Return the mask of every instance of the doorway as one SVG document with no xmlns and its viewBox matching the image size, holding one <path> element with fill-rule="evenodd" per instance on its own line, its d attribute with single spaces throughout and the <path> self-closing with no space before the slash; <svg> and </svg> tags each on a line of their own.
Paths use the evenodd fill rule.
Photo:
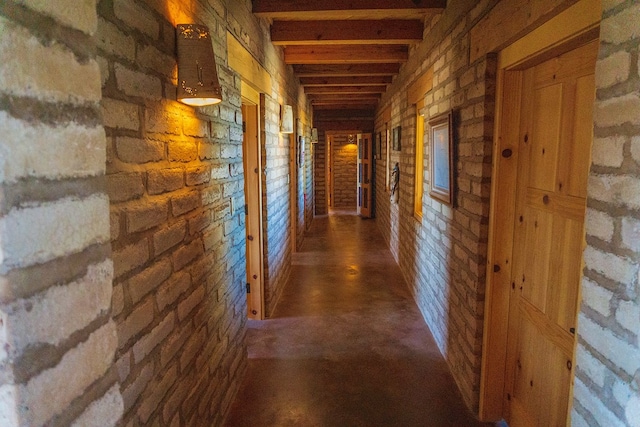
<svg viewBox="0 0 640 427">
<path fill-rule="evenodd" d="M 243 99 L 242 109 L 243 121 L 243 164 L 245 183 L 246 244 L 246 269 L 248 317 L 252 319 L 264 320 L 264 297 L 263 260 L 262 205 L 262 178 L 261 143 L 260 139 L 258 105 L 250 101 Z"/>
<path fill-rule="evenodd" d="M 484 419 L 506 418 L 510 426 L 564 426 L 568 423 L 572 397 L 577 314 L 579 304 L 587 185 L 592 139 L 592 111 L 595 92 L 594 73 L 598 47 L 598 26 L 596 21 L 591 26 L 580 28 L 557 44 L 544 46 L 533 54 L 508 63 L 504 58 L 513 59 L 513 51 L 501 54 L 498 81 L 498 103 L 489 257 L 493 272 L 488 277 L 480 416 Z"/>
<path fill-rule="evenodd" d="M 359 131 L 345 131 L 343 132 L 332 132 L 327 134 L 327 166 L 328 186 L 328 205 L 330 209 L 356 212 L 358 205 L 358 146 Z"/>
</svg>

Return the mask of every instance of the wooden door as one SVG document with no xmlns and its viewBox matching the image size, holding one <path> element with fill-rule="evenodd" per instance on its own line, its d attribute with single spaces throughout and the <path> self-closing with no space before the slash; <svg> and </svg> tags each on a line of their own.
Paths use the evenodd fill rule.
<svg viewBox="0 0 640 427">
<path fill-rule="evenodd" d="M 243 162 L 245 182 L 246 246 L 246 267 L 248 317 L 254 319 L 264 319 L 263 277 L 262 236 L 262 212 L 261 149 L 259 135 L 258 106 L 253 104 L 243 103 L 242 107 L 243 121 Z"/>
<path fill-rule="evenodd" d="M 515 72 L 521 74 L 521 92 L 518 171 L 513 248 L 513 259 L 509 316 L 505 405 L 511 427 L 526 426 L 567 426 L 572 387 L 577 314 L 584 242 L 584 219 L 586 204 L 586 194 L 592 139 L 592 109 L 594 97 L 594 73 L 598 42 L 591 43 L 523 71 Z"/>
<path fill-rule="evenodd" d="M 372 196 L 371 192 L 372 184 L 372 151 L 373 147 L 372 140 L 372 134 L 366 134 L 358 135 L 358 197 L 357 210 L 359 215 L 366 218 L 371 218 L 371 210 Z"/>
</svg>

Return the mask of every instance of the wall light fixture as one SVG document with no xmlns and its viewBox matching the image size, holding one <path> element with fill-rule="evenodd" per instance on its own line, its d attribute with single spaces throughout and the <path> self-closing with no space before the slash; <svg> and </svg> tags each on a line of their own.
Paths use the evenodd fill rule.
<svg viewBox="0 0 640 427">
<path fill-rule="evenodd" d="M 217 104 L 222 101 L 222 90 L 218 78 L 210 31 L 206 26 L 195 24 L 177 24 L 178 77 L 177 100 L 191 106 L 201 106 Z"/>
</svg>

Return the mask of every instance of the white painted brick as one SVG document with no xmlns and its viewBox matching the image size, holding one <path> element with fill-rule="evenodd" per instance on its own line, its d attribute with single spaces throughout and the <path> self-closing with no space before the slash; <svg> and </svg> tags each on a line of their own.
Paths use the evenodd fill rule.
<svg viewBox="0 0 640 427">
<path fill-rule="evenodd" d="M 60 414 L 74 399 L 82 394 L 88 386 L 104 375 L 112 364 L 116 348 L 117 339 L 115 325 L 112 321 L 90 335 L 87 340 L 65 354 L 57 366 L 46 370 L 29 380 L 27 384 L 14 385 L 5 383 L 0 388 L 0 425 L 9 425 L 18 427 L 41 426 L 56 414 Z M 7 415 L 14 418 L 8 420 L 12 424 L 7 423 Z M 59 386 L 64 383 L 64 387 Z"/>
<path fill-rule="evenodd" d="M 640 397 L 637 393 L 629 399 L 625 408 L 625 414 L 629 427 L 640 427 Z"/>
<path fill-rule="evenodd" d="M 574 407 L 571 413 L 571 427 L 590 427 L 586 420 L 583 418 L 581 414 L 579 414 Z"/>
<path fill-rule="evenodd" d="M 638 303 L 631 301 L 621 301 L 616 312 L 615 316 L 618 323 L 625 328 L 633 333 L 637 336 L 640 336 L 640 306 Z"/>
<path fill-rule="evenodd" d="M 627 123 L 636 125 L 640 123 L 640 93 L 631 93 L 626 95 L 596 103 L 594 117 L 596 125 L 600 127 L 605 127 L 621 125 Z"/>
<path fill-rule="evenodd" d="M 601 23 L 600 38 L 601 42 L 605 42 L 615 44 L 620 44 L 634 38 L 640 37 L 640 25 L 637 24 L 640 22 L 640 7 L 636 2 L 635 6 L 629 7 L 617 14 L 605 19 Z"/>
<path fill-rule="evenodd" d="M 140 122 L 138 110 L 138 106 L 136 105 L 108 98 L 104 98 L 101 102 L 104 127 L 121 128 L 133 130 L 138 130 L 140 127 Z"/>
<path fill-rule="evenodd" d="M 0 263 L 8 268 L 24 267 L 48 261 L 58 257 L 78 252 L 93 244 L 108 242 L 110 237 L 109 202 L 106 195 L 94 195 L 83 199 L 67 198 L 57 201 L 23 209 L 14 208 L 5 216 L 0 219 Z"/>
<path fill-rule="evenodd" d="M 623 284 L 630 284 L 634 279 L 637 272 L 637 266 L 631 263 L 628 259 L 617 256 L 613 254 L 602 252 L 592 247 L 588 246 L 585 250 L 584 255 L 584 259 L 586 268 L 594 270 L 613 280 Z"/>
<path fill-rule="evenodd" d="M 615 137 L 603 138 L 595 138 L 593 142 L 592 153 L 592 162 L 596 165 L 608 167 L 621 167 L 624 157 L 624 150 L 625 138 L 620 136 Z"/>
<path fill-rule="evenodd" d="M 133 61 L 135 58 L 135 42 L 132 37 L 123 33 L 113 24 L 103 19 L 99 19 L 96 36 L 95 38 L 97 47 L 105 52 L 105 53 L 118 56 Z"/>
<path fill-rule="evenodd" d="M 617 176 L 611 175 L 599 175 L 591 174 L 589 178 L 588 191 L 590 197 L 606 203 L 618 206 L 626 206 L 632 209 L 640 209 L 640 179 L 634 176 L 622 175 Z"/>
<path fill-rule="evenodd" d="M 640 252 L 640 220 L 633 218 L 622 218 L 622 227 L 621 232 L 622 242 L 625 247 L 632 250 L 636 252 Z"/>
<path fill-rule="evenodd" d="M 614 231 L 614 224 L 613 219 L 609 214 L 589 208 L 587 207 L 585 228 L 587 235 L 596 237 L 609 243 L 612 240 Z"/>
<path fill-rule="evenodd" d="M 576 350 L 576 364 L 579 369 L 585 372 L 590 379 L 596 384 L 601 387 L 604 387 L 607 369 L 605 365 L 591 355 L 585 347 L 579 344 Z"/>
<path fill-rule="evenodd" d="M 162 86 L 161 82 L 158 78 L 132 70 L 120 64 L 115 64 L 115 73 L 118 88 L 128 95 L 157 100 L 162 99 Z"/>
<path fill-rule="evenodd" d="M 97 24 L 96 0 L 58 0 L 54 1 L 48 0 L 14 0 L 15 3 L 22 4 L 33 10 L 52 17 L 63 24 L 89 34 L 93 34 L 96 30 Z"/>
<path fill-rule="evenodd" d="M 588 318 L 584 314 L 580 314 L 579 319 L 579 334 L 584 340 L 601 354 L 615 365 L 619 367 L 630 375 L 633 375 L 640 367 L 640 350 L 632 346 L 615 335 L 610 331 L 605 329 Z"/>
<path fill-rule="evenodd" d="M 118 385 L 114 385 L 101 399 L 94 401 L 70 427 L 115 427 L 122 416 L 124 408 L 123 400 Z"/>
<path fill-rule="evenodd" d="M 611 311 L 610 305 L 613 293 L 602 287 L 598 284 L 585 277 L 583 280 L 582 293 L 582 299 L 583 303 L 600 313 L 607 318 L 610 315 Z"/>
<path fill-rule="evenodd" d="M 0 182 L 14 182 L 21 178 L 32 177 L 50 179 L 95 176 L 104 174 L 106 162 L 106 140 L 104 131 L 102 127 L 93 127 L 89 128 L 75 123 L 70 123 L 56 128 L 38 123 L 32 124 L 12 117 L 4 111 L 0 111 L 0 126 L 3 136 L 0 146 Z"/>
<path fill-rule="evenodd" d="M 596 86 L 599 88 L 606 88 L 618 83 L 626 81 L 629 77 L 630 71 L 631 58 L 630 53 L 623 51 L 618 51 L 607 57 L 598 61 L 596 65 Z"/>
<path fill-rule="evenodd" d="M 129 0 L 114 0 L 113 5 L 115 16 L 131 27 L 137 29 L 155 39 L 157 39 L 159 34 L 159 24 L 149 12 L 136 4 Z"/>
<path fill-rule="evenodd" d="M 168 336 L 173 329 L 175 324 L 175 316 L 173 312 L 170 312 L 160 324 L 153 328 L 151 332 L 140 339 L 133 347 L 133 351 L 135 363 L 137 364 L 141 361 L 159 344 Z"/>
<path fill-rule="evenodd" d="M 11 60 L 0 61 L 0 73 L 1 91 L 9 95 L 30 97 L 43 100 L 73 103 L 98 102 L 101 98 L 100 70 L 95 60 L 89 60 L 82 64 L 77 61 L 73 53 L 62 45 L 55 43 L 49 46 L 44 46 L 25 29 L 20 27 L 0 16 L 0 58 L 11 58 Z"/>
<path fill-rule="evenodd" d="M 10 338 L 0 351 L 0 363 L 8 355 L 4 352 L 9 350 L 11 356 L 16 357 L 28 346 L 45 343 L 56 346 L 75 332 L 85 327 L 103 313 L 107 312 L 111 304 L 111 296 L 113 272 L 113 265 L 109 259 L 99 264 L 89 266 L 86 275 L 79 280 L 64 286 L 53 287 L 42 293 L 25 300 L 20 300 L 4 308 L 3 324 L 0 330 L 2 334 Z"/>
<path fill-rule="evenodd" d="M 616 416 L 610 409 L 605 406 L 599 396 L 595 392 L 591 390 L 578 378 L 575 379 L 574 394 L 575 399 L 579 401 L 585 409 L 587 409 L 594 417 L 598 423 L 597 426 L 616 427 L 625 427 L 624 423 L 616 417 Z"/>
</svg>

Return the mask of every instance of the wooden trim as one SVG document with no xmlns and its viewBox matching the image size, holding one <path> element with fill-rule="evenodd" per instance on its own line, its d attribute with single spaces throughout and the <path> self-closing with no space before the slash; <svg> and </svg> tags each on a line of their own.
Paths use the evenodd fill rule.
<svg viewBox="0 0 640 427">
<path fill-rule="evenodd" d="M 300 82 L 302 86 L 308 87 L 319 86 L 323 87 L 330 86 L 365 86 L 386 85 L 392 83 L 392 77 L 390 76 L 339 76 L 309 77 L 300 77 Z"/>
<path fill-rule="evenodd" d="M 252 104 L 260 106 L 260 93 L 248 84 L 243 81 L 241 85 L 241 96 Z"/>
<path fill-rule="evenodd" d="M 519 70 L 550 58 L 550 54 L 556 55 L 565 50 L 569 50 L 587 41 L 596 39 L 598 35 L 598 24 L 602 10 L 599 0 L 580 0 L 580 1 L 500 52 L 498 61 L 499 67 L 497 75 L 496 106 L 491 199 L 490 213 L 484 329 L 480 392 L 479 416 L 481 420 L 494 421 L 502 418 L 505 377 L 507 337 L 507 324 L 510 300 L 510 284 L 514 218 L 515 212 L 515 192 L 518 154 L 517 148 L 519 116 L 513 113 L 519 109 L 521 93 L 521 74 Z"/>
<path fill-rule="evenodd" d="M 379 63 L 377 64 L 299 64 L 293 65 L 294 72 L 298 77 L 347 76 L 391 76 L 399 73 L 400 63 Z"/>
<path fill-rule="evenodd" d="M 270 75 L 251 54 L 248 50 L 246 50 L 234 36 L 229 32 L 227 32 L 227 39 L 228 61 L 229 67 L 236 71 L 242 77 L 243 81 L 252 86 L 259 92 L 271 94 L 272 90 L 272 84 Z"/>
<path fill-rule="evenodd" d="M 433 68 L 430 68 L 426 71 L 417 79 L 410 85 L 407 91 L 408 105 L 422 103 L 419 108 L 423 108 L 424 104 L 424 97 L 426 93 L 430 91 L 433 87 L 433 79 L 434 73 Z"/>
<path fill-rule="evenodd" d="M 408 61 L 408 47 L 403 45 L 329 45 L 307 46 L 292 46 L 287 46 L 284 50 L 285 64 L 338 64 L 361 63 L 400 63 Z"/>
</svg>

